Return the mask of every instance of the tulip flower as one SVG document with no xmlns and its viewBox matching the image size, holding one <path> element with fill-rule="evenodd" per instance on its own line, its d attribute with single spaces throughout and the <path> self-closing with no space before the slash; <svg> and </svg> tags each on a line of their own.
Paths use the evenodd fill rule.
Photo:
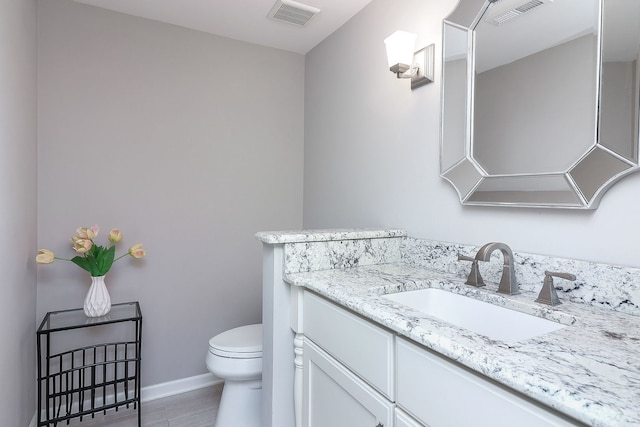
<svg viewBox="0 0 640 427">
<path fill-rule="evenodd" d="M 90 228 L 85 227 L 81 227 L 76 230 L 76 237 L 80 238 L 81 239 L 86 239 L 91 240 L 96 237 L 98 230 L 99 232 L 99 228 L 97 225 Z"/>
<path fill-rule="evenodd" d="M 128 252 L 131 256 L 138 259 L 143 257 L 146 256 L 146 252 L 142 247 L 142 243 L 138 243 L 130 247 L 129 251 Z"/>
<path fill-rule="evenodd" d="M 39 264 L 51 264 L 55 259 L 69 261 L 89 272 L 94 277 L 104 276 L 110 269 L 115 262 L 125 257 L 131 256 L 137 259 L 142 258 L 146 256 L 146 252 L 142 247 L 141 243 L 131 246 L 127 252 L 122 254 L 118 257 L 115 256 L 116 249 L 115 245 L 123 239 L 123 234 L 116 228 L 110 230 L 108 237 L 110 245 L 106 246 L 102 246 L 95 243 L 93 239 L 97 236 L 100 230 L 98 224 L 91 227 L 81 227 L 76 230 L 76 234 L 71 238 L 72 246 L 77 255 L 70 259 L 56 257 L 52 251 L 45 249 L 38 250 L 35 261 Z"/>
<path fill-rule="evenodd" d="M 92 248 L 93 244 L 91 240 L 89 239 L 83 238 L 77 237 L 79 236 L 74 236 L 71 240 L 73 244 L 73 248 L 77 253 L 84 254 L 86 253 Z"/>
<path fill-rule="evenodd" d="M 37 251 L 36 262 L 40 264 L 49 264 L 53 262 L 55 258 L 54 252 L 51 251 L 46 249 L 41 249 Z"/>
<path fill-rule="evenodd" d="M 118 229 L 113 228 L 110 232 L 108 238 L 109 241 L 114 244 L 119 242 L 122 240 L 123 236 L 119 229 Z"/>
</svg>

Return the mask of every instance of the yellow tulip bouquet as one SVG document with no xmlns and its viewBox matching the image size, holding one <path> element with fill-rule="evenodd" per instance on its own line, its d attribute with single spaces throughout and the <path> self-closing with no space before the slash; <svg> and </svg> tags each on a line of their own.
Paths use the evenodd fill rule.
<svg viewBox="0 0 640 427">
<path fill-rule="evenodd" d="M 98 234 L 100 229 L 96 224 L 92 227 L 82 227 L 77 229 L 75 234 L 71 239 L 73 248 L 78 255 L 70 259 L 56 257 L 53 251 L 45 249 L 38 250 L 36 260 L 37 264 L 50 264 L 56 259 L 72 262 L 88 272 L 94 277 L 104 276 L 110 269 L 114 263 L 126 256 L 131 256 L 137 259 L 145 257 L 147 252 L 142 248 L 141 242 L 130 247 L 127 253 L 123 254 L 117 258 L 115 256 L 115 245 L 122 240 L 123 236 L 119 229 L 112 229 L 108 236 L 110 246 L 102 246 L 95 244 L 94 240 Z"/>
</svg>

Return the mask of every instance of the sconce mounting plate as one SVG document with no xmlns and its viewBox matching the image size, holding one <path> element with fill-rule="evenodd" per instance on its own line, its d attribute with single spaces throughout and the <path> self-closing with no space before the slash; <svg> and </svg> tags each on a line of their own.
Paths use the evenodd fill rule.
<svg viewBox="0 0 640 427">
<path fill-rule="evenodd" d="M 411 77 L 411 88 L 412 90 L 425 85 L 434 81 L 434 68 L 435 46 L 436 45 L 432 44 L 415 52 L 414 57 L 414 64 L 418 64 L 418 70 L 415 76 Z"/>
</svg>

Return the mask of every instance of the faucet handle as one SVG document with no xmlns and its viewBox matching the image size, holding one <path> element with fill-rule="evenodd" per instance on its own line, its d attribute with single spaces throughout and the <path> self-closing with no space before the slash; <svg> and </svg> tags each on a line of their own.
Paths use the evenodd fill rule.
<svg viewBox="0 0 640 427">
<path fill-rule="evenodd" d="M 570 273 L 556 272 L 545 271 L 545 277 L 555 277 L 562 278 L 568 280 L 573 281 L 577 280 L 575 275 Z"/>
<path fill-rule="evenodd" d="M 563 278 L 564 279 L 573 281 L 576 280 L 576 276 L 570 273 L 556 272 L 545 271 L 545 276 L 542 289 L 541 290 L 538 297 L 535 301 L 541 303 L 553 306 L 558 305 L 562 303 L 559 299 L 555 288 L 553 282 L 553 277 Z"/>
<path fill-rule="evenodd" d="M 485 285 L 479 271 L 478 266 L 478 260 L 472 257 L 466 256 L 458 253 L 458 261 L 467 261 L 471 262 L 471 270 L 465 283 L 472 286 L 481 287 Z"/>
</svg>

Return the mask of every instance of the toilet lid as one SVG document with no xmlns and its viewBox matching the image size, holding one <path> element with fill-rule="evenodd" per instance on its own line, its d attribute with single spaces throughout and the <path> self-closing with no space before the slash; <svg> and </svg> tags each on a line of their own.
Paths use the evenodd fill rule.
<svg viewBox="0 0 640 427">
<path fill-rule="evenodd" d="M 262 324 L 254 324 L 239 327 L 223 332 L 210 339 L 209 344 L 210 351 L 215 354 L 224 355 L 228 357 L 261 357 L 262 353 Z"/>
</svg>

